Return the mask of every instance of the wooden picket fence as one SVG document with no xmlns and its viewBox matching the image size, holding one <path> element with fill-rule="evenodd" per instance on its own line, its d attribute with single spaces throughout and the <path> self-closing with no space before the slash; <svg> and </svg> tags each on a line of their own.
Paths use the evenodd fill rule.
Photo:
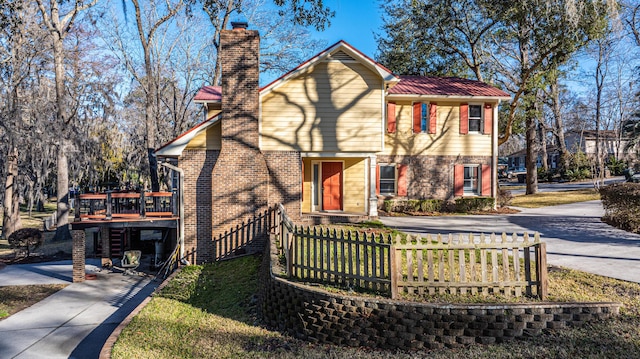
<svg viewBox="0 0 640 359">
<path fill-rule="evenodd" d="M 521 237 L 514 233 L 511 237 L 504 233 L 499 236 L 493 234 L 489 235 L 447 236 L 407 237 L 404 242 L 398 235 L 392 246 L 391 266 L 394 270 L 392 274 L 392 297 L 396 297 L 401 293 L 422 295 L 447 294 L 498 295 L 520 297 L 524 288 L 526 296 L 536 296 L 545 300 L 547 292 L 546 244 L 541 241 L 537 232 L 532 239 L 526 232 Z"/>
<path fill-rule="evenodd" d="M 302 227 L 294 226 L 292 233 L 293 240 L 288 240 L 288 258 L 287 265 L 289 274 L 293 277 L 307 281 L 335 284 L 342 287 L 372 290 L 376 292 L 387 292 L 391 291 L 390 268 L 389 264 L 391 244 L 380 235 L 347 232 L 315 227 Z"/>
<path fill-rule="evenodd" d="M 278 247 L 286 262 L 286 273 L 289 277 L 304 281 L 335 285 L 351 289 L 370 290 L 397 298 L 403 295 L 465 294 L 516 296 L 536 296 L 545 300 L 547 291 L 546 246 L 537 233 L 532 238 L 526 233 L 521 236 L 502 234 L 458 236 L 408 236 L 403 240 L 399 235 L 394 239 L 389 235 L 331 230 L 326 228 L 296 226 L 288 217 L 283 207 L 279 206 L 270 212 L 269 225 L 278 243 Z"/>
<path fill-rule="evenodd" d="M 213 238 L 214 258 L 216 261 L 247 254 L 262 252 L 264 243 L 268 234 L 272 229 L 272 224 L 276 211 L 275 209 L 270 209 L 255 216 L 254 217 L 235 226 Z"/>
</svg>

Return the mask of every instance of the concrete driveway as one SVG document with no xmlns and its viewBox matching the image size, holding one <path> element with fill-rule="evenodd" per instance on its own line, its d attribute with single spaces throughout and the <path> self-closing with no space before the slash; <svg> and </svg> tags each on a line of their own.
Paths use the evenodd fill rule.
<svg viewBox="0 0 640 359">
<path fill-rule="evenodd" d="M 413 234 L 486 233 L 530 233 L 539 232 L 543 241 L 547 242 L 548 263 L 634 282 L 640 283 L 640 236 L 614 228 L 600 221 L 603 211 L 600 200 L 572 204 L 532 209 L 520 209 L 521 213 L 508 215 L 451 216 L 431 217 L 381 217 L 381 221 L 388 226 Z"/>
<path fill-rule="evenodd" d="M 44 284 L 66 283 L 68 286 L 34 305 L 0 321 L 0 358 L 30 359 L 35 358 L 98 358 L 105 342 L 114 329 L 146 298 L 155 290 L 159 283 L 153 281 L 147 276 L 125 276 L 116 272 L 97 272 L 101 261 L 88 258 L 85 267 L 88 273 L 97 273 L 97 279 L 78 283 L 72 283 L 72 261 L 13 265 L 8 266 L 0 271 L 0 286 L 11 285 Z"/>
</svg>

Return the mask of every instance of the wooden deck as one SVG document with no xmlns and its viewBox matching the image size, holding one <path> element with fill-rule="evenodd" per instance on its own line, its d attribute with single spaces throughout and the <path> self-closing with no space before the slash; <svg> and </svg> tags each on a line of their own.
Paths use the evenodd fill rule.
<svg viewBox="0 0 640 359">
<path fill-rule="evenodd" d="M 74 210 L 75 214 L 74 220 L 71 224 L 73 229 L 81 229 L 99 226 L 106 226 L 114 228 L 141 227 L 154 228 L 152 227 L 177 228 L 178 215 L 176 194 L 172 192 L 108 192 L 104 193 L 95 193 L 81 194 L 76 197 Z"/>
</svg>

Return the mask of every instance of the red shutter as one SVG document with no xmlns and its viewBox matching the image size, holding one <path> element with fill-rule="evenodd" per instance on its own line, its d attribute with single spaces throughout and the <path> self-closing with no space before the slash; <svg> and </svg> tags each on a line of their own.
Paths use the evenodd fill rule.
<svg viewBox="0 0 640 359">
<path fill-rule="evenodd" d="M 380 193 L 380 165 L 376 164 L 376 195 L 379 195 Z"/>
<path fill-rule="evenodd" d="M 481 191 L 481 195 L 484 196 L 491 196 L 492 180 L 492 175 L 491 166 L 486 164 L 481 166 L 481 182 L 482 180 L 481 187 L 482 185 Z"/>
<path fill-rule="evenodd" d="M 387 105 L 387 132 L 390 133 L 395 133 L 396 131 L 396 104 L 393 102 L 389 102 Z"/>
<path fill-rule="evenodd" d="M 416 133 L 420 133 L 421 131 L 421 127 L 422 107 L 422 103 L 418 102 L 414 103 L 413 104 L 413 132 Z"/>
<path fill-rule="evenodd" d="M 397 166 L 398 175 L 397 173 L 398 179 L 398 186 L 397 195 L 400 196 L 407 196 L 407 171 L 408 167 L 409 166 L 401 164 Z"/>
<path fill-rule="evenodd" d="M 469 130 L 468 115 L 468 104 L 466 103 L 462 103 L 461 102 L 459 111 L 460 113 L 459 118 L 460 116 L 460 134 L 468 134 Z"/>
<path fill-rule="evenodd" d="M 464 166 L 462 165 L 455 165 L 454 168 L 454 195 L 457 196 L 462 196 L 464 192 Z"/>
<path fill-rule="evenodd" d="M 436 131 L 437 123 L 437 104 L 433 103 L 431 103 L 429 109 L 429 133 L 431 134 L 435 134 L 437 130 Z"/>
<path fill-rule="evenodd" d="M 484 107 L 484 134 L 490 134 L 492 133 L 493 125 L 493 106 L 490 104 L 485 104 Z"/>
</svg>

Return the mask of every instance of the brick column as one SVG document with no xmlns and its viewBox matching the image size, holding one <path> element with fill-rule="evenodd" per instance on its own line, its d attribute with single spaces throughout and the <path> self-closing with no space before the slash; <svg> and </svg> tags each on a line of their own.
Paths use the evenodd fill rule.
<svg viewBox="0 0 640 359">
<path fill-rule="evenodd" d="M 72 278 L 74 283 L 81 282 L 85 281 L 85 254 L 86 238 L 84 230 L 72 230 Z"/>
</svg>

